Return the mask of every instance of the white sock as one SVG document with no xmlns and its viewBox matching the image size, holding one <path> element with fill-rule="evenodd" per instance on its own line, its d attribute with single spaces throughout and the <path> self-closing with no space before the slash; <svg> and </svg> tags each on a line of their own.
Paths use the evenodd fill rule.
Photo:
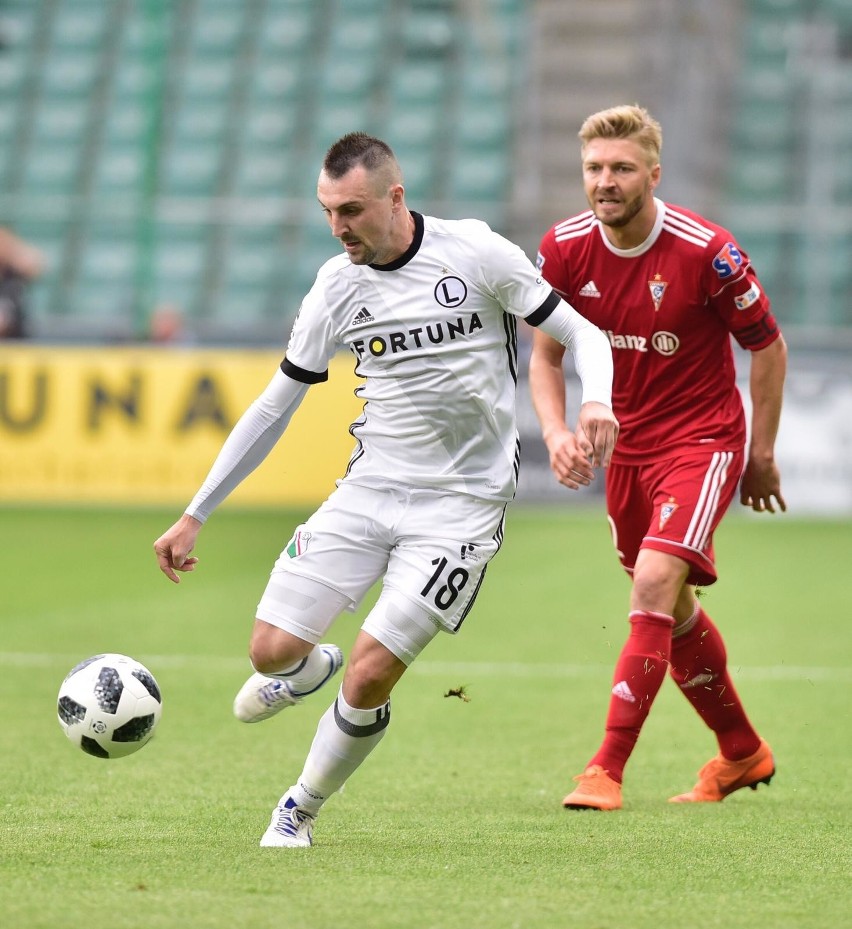
<svg viewBox="0 0 852 929">
<path fill-rule="evenodd" d="M 390 722 L 390 701 L 380 707 L 369 709 L 359 709 L 349 706 L 344 699 L 341 690 L 335 702 L 321 718 L 303 770 L 297 783 L 288 792 L 298 805 L 315 814 L 328 797 L 340 788 L 382 739 Z"/>
<path fill-rule="evenodd" d="M 316 645 L 306 657 L 293 665 L 278 672 L 268 673 L 264 672 L 266 676 L 286 681 L 291 687 L 294 696 L 302 696 L 312 693 L 324 684 L 331 675 L 332 667 L 331 658 Z"/>
</svg>

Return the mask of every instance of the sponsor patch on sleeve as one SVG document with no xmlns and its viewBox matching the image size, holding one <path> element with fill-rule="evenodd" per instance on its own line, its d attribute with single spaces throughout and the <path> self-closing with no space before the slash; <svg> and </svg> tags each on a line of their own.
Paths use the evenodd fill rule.
<svg viewBox="0 0 852 929">
<path fill-rule="evenodd" d="M 537 254 L 536 263 L 535 261 L 536 267 L 540 272 L 543 268 L 545 263 L 545 258 L 540 251 Z"/>
<path fill-rule="evenodd" d="M 712 264 L 719 278 L 725 280 L 729 278 L 735 274 L 743 264 L 743 259 L 741 253 L 734 243 L 728 241 L 720 250 L 714 258 Z"/>
<path fill-rule="evenodd" d="M 735 297 L 735 303 L 737 310 L 743 311 L 755 303 L 761 295 L 761 290 L 757 284 L 753 283 L 749 289 L 742 295 Z"/>
</svg>

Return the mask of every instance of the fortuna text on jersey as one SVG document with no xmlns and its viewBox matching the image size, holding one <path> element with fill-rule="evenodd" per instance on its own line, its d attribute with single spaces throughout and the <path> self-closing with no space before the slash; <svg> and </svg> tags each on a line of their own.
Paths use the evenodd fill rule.
<svg viewBox="0 0 852 929">
<path fill-rule="evenodd" d="M 357 339 L 352 342 L 352 347 L 360 359 L 368 352 L 374 357 L 381 357 L 389 351 L 392 354 L 407 351 L 413 347 L 421 349 L 427 342 L 436 345 L 462 337 L 466 337 L 483 328 L 482 322 L 477 312 L 468 317 L 459 317 L 454 321 L 441 321 L 410 329 L 371 337 L 368 341 Z"/>
</svg>

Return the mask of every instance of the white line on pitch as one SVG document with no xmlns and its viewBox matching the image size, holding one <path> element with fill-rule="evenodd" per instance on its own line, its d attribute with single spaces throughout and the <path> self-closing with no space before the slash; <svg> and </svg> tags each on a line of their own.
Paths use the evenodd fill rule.
<svg viewBox="0 0 852 929">
<path fill-rule="evenodd" d="M 487 678 L 546 678 L 550 679 L 587 678 L 607 678 L 612 672 L 612 666 L 598 663 L 578 664 L 519 662 L 499 662 L 433 661 L 423 658 L 413 664 L 409 673 L 425 676 L 456 676 Z M 776 666 L 731 666 L 735 678 L 756 681 L 852 682 L 852 669 L 844 667 L 809 667 L 780 664 Z M 193 655 L 141 655 L 134 655 L 153 671 L 157 668 L 250 672 L 251 668 L 247 658 Z M 0 666 L 35 668 L 42 667 L 68 670 L 81 660 L 81 656 L 44 653 L 0 652 Z"/>
</svg>

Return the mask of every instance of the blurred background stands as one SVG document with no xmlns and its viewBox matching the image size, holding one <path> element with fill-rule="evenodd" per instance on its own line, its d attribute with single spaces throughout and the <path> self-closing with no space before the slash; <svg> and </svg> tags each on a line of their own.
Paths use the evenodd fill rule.
<svg viewBox="0 0 852 929">
<path fill-rule="evenodd" d="M 642 102 L 663 122 L 666 142 L 663 195 L 731 226 L 755 262 L 789 335 L 816 344 L 836 344 L 852 332 L 852 4 L 847 0 L 642 0 L 247 0 L 0 0 L 0 221 L 39 246 L 48 268 L 34 286 L 31 331 L 38 337 L 69 341 L 124 341 L 147 338 L 154 306 L 178 305 L 197 343 L 280 345 L 319 265 L 337 251 L 313 194 L 321 158 L 329 143 L 358 128 L 385 137 L 400 155 L 411 207 L 442 216 L 480 216 L 533 254 L 546 227 L 585 205 L 579 177 L 577 131 L 587 113 L 617 102 Z"/>
<path fill-rule="evenodd" d="M 524 49 L 524 5 L 522 0 L 397 2 L 381 0 L 151 0 L 0 0 L 0 205 L 0 218 L 45 250 L 48 270 L 34 291 L 32 330 L 40 336 L 72 341 L 144 339 L 153 307 L 165 302 L 180 306 L 199 342 L 281 344 L 319 265 L 338 250 L 315 200 L 316 180 L 324 150 L 340 135 L 359 128 L 382 136 L 396 149 L 403 165 L 411 207 L 424 211 L 449 204 L 455 216 L 476 214 L 505 231 L 512 156 L 511 135 Z"/>
</svg>

